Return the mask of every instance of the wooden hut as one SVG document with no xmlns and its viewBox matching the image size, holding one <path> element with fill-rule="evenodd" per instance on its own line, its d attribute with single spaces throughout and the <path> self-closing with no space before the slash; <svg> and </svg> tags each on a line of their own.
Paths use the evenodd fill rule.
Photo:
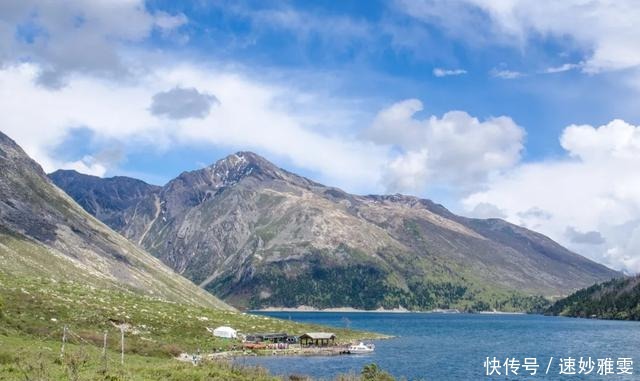
<svg viewBox="0 0 640 381">
<path fill-rule="evenodd" d="M 322 347 L 327 346 L 331 346 L 335 345 L 335 341 L 336 337 L 335 334 L 328 332 L 310 332 L 304 334 L 300 336 L 300 344 L 303 346 L 317 346 Z"/>
</svg>

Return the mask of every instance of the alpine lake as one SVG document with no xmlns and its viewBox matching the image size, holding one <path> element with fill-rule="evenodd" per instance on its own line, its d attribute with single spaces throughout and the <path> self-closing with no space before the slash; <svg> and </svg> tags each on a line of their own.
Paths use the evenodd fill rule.
<svg viewBox="0 0 640 381">
<path fill-rule="evenodd" d="M 234 359 L 239 364 L 264 366 L 277 376 L 306 375 L 319 379 L 330 379 L 340 374 L 356 374 L 367 364 L 374 363 L 398 379 L 415 380 L 588 380 L 636 380 L 640 379 L 640 349 L 640 322 L 614 321 L 531 315 L 489 314 L 346 312 L 253 312 L 259 314 L 308 323 L 316 323 L 337 327 L 346 327 L 394 335 L 392 339 L 375 341 L 375 351 L 371 354 L 330 356 L 280 356 L 246 357 Z"/>
</svg>

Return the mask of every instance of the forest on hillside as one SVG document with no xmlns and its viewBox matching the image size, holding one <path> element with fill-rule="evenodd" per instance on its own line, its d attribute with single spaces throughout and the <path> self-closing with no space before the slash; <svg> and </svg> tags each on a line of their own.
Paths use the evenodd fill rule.
<svg viewBox="0 0 640 381">
<path fill-rule="evenodd" d="M 556 302 L 545 312 L 550 315 L 557 315 L 574 317 L 607 319 L 624 320 L 640 320 L 640 276 L 633 276 L 633 277 L 614 279 L 610 281 L 601 283 L 582 289 L 567 297 Z"/>
</svg>

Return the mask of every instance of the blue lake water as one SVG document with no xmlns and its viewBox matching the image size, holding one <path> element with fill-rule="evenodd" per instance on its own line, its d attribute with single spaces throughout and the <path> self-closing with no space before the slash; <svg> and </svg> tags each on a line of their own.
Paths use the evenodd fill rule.
<svg viewBox="0 0 640 381">
<path fill-rule="evenodd" d="M 413 313 L 316 313 L 270 312 L 261 314 L 285 319 L 343 327 L 347 324 L 352 328 L 378 332 L 397 336 L 393 339 L 376 341 L 376 352 L 367 355 L 319 357 L 253 357 L 236 359 L 241 364 L 264 366 L 277 375 L 303 374 L 328 380 L 341 373 L 359 372 L 363 366 L 373 362 L 396 377 L 411 380 L 584 380 L 640 380 L 640 352 L 640 323 L 633 322 L 593 320 L 531 315 L 492 315 Z M 499 367 L 500 375 L 486 376 L 485 361 L 487 357 L 504 362 L 506 358 L 514 358 L 520 362 L 519 374 L 506 376 L 504 366 Z M 575 358 L 575 375 L 560 374 L 560 359 Z M 535 375 L 523 368 L 524 358 L 536 358 L 538 369 Z M 611 358 L 611 370 L 605 361 L 601 370 L 606 375 L 598 375 L 597 359 Z M 578 374 L 580 356 L 586 362 L 583 372 L 593 369 L 590 375 Z M 632 358 L 632 371 L 624 364 L 618 364 L 619 358 Z M 588 356 L 595 364 L 588 367 Z M 572 372 L 571 367 L 565 367 L 565 372 Z M 617 374 L 630 371 L 633 375 Z M 566 365 L 571 365 L 568 359 Z"/>
</svg>

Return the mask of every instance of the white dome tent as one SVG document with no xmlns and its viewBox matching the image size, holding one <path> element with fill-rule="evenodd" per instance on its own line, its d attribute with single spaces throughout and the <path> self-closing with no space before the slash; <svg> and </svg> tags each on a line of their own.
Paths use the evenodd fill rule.
<svg viewBox="0 0 640 381">
<path fill-rule="evenodd" d="M 233 339 L 237 338 L 237 331 L 234 329 L 230 327 L 226 326 L 221 326 L 219 327 L 214 329 L 212 334 L 216 337 L 226 338 Z"/>
</svg>

